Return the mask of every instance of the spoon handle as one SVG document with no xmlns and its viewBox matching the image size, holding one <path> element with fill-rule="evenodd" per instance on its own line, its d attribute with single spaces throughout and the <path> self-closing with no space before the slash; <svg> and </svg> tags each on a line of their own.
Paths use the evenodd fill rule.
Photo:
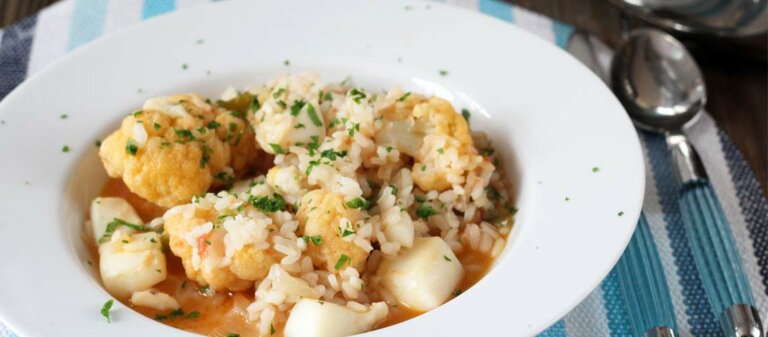
<svg viewBox="0 0 768 337">
<path fill-rule="evenodd" d="M 716 315 L 720 315 L 720 319 L 726 336 L 762 336 L 759 317 L 755 308 L 750 286 L 726 218 L 723 210 L 708 179 L 703 178 L 683 183 L 679 204 L 686 233 L 709 301 Z M 753 334 L 739 334 L 738 331 L 749 331 L 751 330 L 760 331 Z"/>
<path fill-rule="evenodd" d="M 667 141 L 676 170 L 682 186 L 678 203 L 680 208 L 682 220 L 694 259 L 711 306 L 715 314 L 719 316 L 723 330 L 727 337 L 736 336 L 764 336 L 761 321 L 756 309 L 747 276 L 743 269 L 741 259 L 727 219 L 708 178 L 698 155 L 683 134 L 667 134 Z"/>
<path fill-rule="evenodd" d="M 627 311 L 631 321 L 635 336 L 653 336 L 654 330 L 658 336 L 675 336 L 677 332 L 676 320 L 668 287 L 659 256 L 647 222 L 644 214 L 641 215 L 635 231 L 627 248 L 620 259 L 616 267 L 621 291 Z"/>
</svg>

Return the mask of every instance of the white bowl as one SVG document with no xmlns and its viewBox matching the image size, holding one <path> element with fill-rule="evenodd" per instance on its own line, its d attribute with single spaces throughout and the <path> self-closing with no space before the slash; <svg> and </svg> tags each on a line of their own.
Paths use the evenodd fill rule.
<svg viewBox="0 0 768 337">
<path fill-rule="evenodd" d="M 23 337 L 72 335 L 85 336 L 184 336 L 190 334 L 158 323 L 116 302 L 111 325 L 98 312 L 109 296 L 100 286 L 89 264 L 89 253 L 80 236 L 88 205 L 106 178 L 97 157 L 94 141 L 116 127 L 120 119 L 150 96 L 194 90 L 214 97 L 226 86 L 261 83 L 283 72 L 315 71 L 326 80 L 339 80 L 349 75 L 361 86 L 381 89 L 401 84 L 405 89 L 438 95 L 472 111 L 471 126 L 487 132 L 505 159 L 519 213 L 506 250 L 486 277 L 458 298 L 413 320 L 366 334 L 370 336 L 527 336 L 541 331 L 573 308 L 597 285 L 617 261 L 631 235 L 640 211 L 644 187 L 643 161 L 637 136 L 619 103 L 598 79 L 563 51 L 501 21 L 445 5 L 403 1 L 335 1 L 312 2 L 294 1 L 232 1 L 193 8 L 152 20 L 78 50 L 21 85 L 0 104 L 0 156 L 2 160 L 0 218 L 0 320 Z M 61 150 L 65 144 L 72 148 L 68 154 Z"/>
</svg>

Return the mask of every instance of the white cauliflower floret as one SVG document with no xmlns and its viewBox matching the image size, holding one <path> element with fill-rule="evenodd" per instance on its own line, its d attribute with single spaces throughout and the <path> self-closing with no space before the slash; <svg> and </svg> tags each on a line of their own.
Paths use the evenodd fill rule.
<svg viewBox="0 0 768 337">
<path fill-rule="evenodd" d="M 230 162 L 230 146 L 217 136 L 211 129 L 217 113 L 214 107 L 204 102 L 197 95 L 178 95 L 148 100 L 144 109 L 131 114 L 124 119 L 120 128 L 105 139 L 101 145 L 99 153 L 107 173 L 112 177 L 121 178 L 132 192 L 151 202 L 164 207 L 169 207 L 189 201 L 193 195 L 205 193 L 214 181 L 214 177 L 221 172 Z"/>
<path fill-rule="evenodd" d="M 268 89 L 259 94 L 260 108 L 248 117 L 255 130 L 257 142 L 264 151 L 273 154 L 280 154 L 286 152 L 290 146 L 297 144 L 306 144 L 325 137 L 325 124 L 320 106 L 319 94 L 320 88 L 317 78 L 309 75 L 302 75 L 298 76 L 289 76 L 278 79 L 268 85 Z"/>
<path fill-rule="evenodd" d="M 384 120 L 376 136 L 378 144 L 393 144 L 399 151 L 415 158 L 412 173 L 414 182 L 424 191 L 432 190 L 443 191 L 455 184 L 462 184 L 467 172 L 476 166 L 478 161 L 483 160 L 473 145 L 466 120 L 456 112 L 448 101 L 437 97 L 426 99 L 418 95 L 413 94 L 407 96 L 402 102 L 399 100 L 379 111 Z"/>
<path fill-rule="evenodd" d="M 307 244 L 307 252 L 316 266 L 322 267 L 331 272 L 343 269 L 349 266 L 362 271 L 369 253 L 351 241 L 343 240 L 350 235 L 354 235 L 356 229 L 352 226 L 362 218 L 363 214 L 360 210 L 352 208 L 346 205 L 342 196 L 325 190 L 320 189 L 309 192 L 302 199 L 297 214 L 300 224 L 300 234 L 310 239 L 311 243 Z"/>
</svg>

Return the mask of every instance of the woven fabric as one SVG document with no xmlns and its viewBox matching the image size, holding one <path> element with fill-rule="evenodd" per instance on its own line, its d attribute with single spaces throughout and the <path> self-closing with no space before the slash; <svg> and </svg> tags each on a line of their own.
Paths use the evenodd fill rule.
<svg viewBox="0 0 768 337">
<path fill-rule="evenodd" d="M 146 19 L 191 6 L 203 4 L 214 0 L 64 0 L 15 25 L 0 31 L 0 100 L 24 80 L 57 59 L 88 42 Z M 677 202 L 677 187 L 666 151 L 663 136 L 641 132 L 639 136 L 644 149 L 647 183 L 644 210 L 659 251 L 672 296 L 681 336 L 723 336 L 715 316 L 707 301 L 683 228 Z M 759 313 L 768 314 L 768 204 L 753 173 L 729 137 L 719 129 L 707 114 L 688 131 L 692 141 L 699 150 L 718 196 L 723 205 L 747 272 Z M 620 294 L 616 275 L 612 272 L 581 304 L 538 336 L 559 337 L 632 336 Z M 565 46 L 572 31 L 572 27 L 522 8 L 491 0 L 447 0 L 450 4 L 478 11 L 513 24 L 561 47 Z M 16 337 L 12 332 L 0 325 L 0 337 Z"/>
</svg>

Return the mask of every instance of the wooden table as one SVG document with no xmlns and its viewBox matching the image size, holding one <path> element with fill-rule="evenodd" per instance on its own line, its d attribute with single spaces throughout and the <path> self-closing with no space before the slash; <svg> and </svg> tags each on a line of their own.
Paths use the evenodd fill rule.
<svg viewBox="0 0 768 337">
<path fill-rule="evenodd" d="M 696 37 L 681 37 L 691 49 L 705 75 L 709 97 L 707 109 L 716 120 L 721 128 L 725 130 L 735 142 L 758 177 L 764 192 L 768 196 L 768 73 L 766 47 L 766 35 L 735 41 Z M 596 35 L 614 47 L 620 39 L 621 14 L 617 8 L 609 4 L 607 0 L 510 0 L 514 3 L 573 25 Z M 16 21 L 37 11 L 56 0 L 0 0 L 0 27 Z M 631 25 L 641 25 L 636 21 L 632 21 Z"/>
</svg>

